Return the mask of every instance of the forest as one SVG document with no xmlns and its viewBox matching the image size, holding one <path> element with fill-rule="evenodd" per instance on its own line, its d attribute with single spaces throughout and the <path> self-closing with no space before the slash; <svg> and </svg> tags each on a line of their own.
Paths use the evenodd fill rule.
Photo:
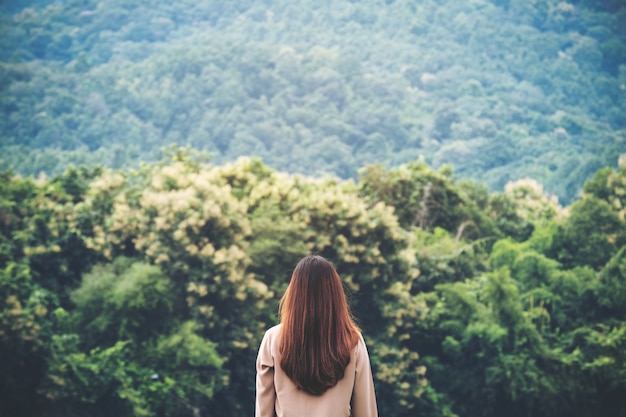
<svg viewBox="0 0 626 417">
<path fill-rule="evenodd" d="M 313 253 L 329 258 L 340 274 L 369 351 L 381 417 L 551 417 L 626 416 L 626 70 L 626 3 L 622 0 L 318 0 L 166 1 L 160 0 L 2 0 L 0 10 L 0 417 L 167 417 L 245 416 L 254 414 L 254 361 L 263 332 L 278 321 L 278 302 L 300 257 Z"/>
<path fill-rule="evenodd" d="M 264 330 L 277 322 L 278 301 L 299 258 L 313 252 L 332 259 L 342 277 L 371 355 L 380 416 L 494 416 L 585 417 L 597 414 L 626 417 L 626 208 L 626 153 L 619 160 L 618 168 L 603 167 L 585 184 L 582 197 L 565 209 L 533 179 L 510 183 L 503 192 L 490 193 L 484 184 L 456 178 L 450 166 L 437 170 L 418 160 L 389 170 L 377 163 L 360 169 L 358 181 L 284 173 L 270 168 L 259 159 L 243 158 L 223 166 L 207 163 L 205 155 L 189 149 L 171 147 L 161 161 L 133 170 L 71 168 L 49 180 L 20 177 L 6 171 L 0 178 L 0 416 L 241 416 L 254 414 L 255 357 Z"/>
<path fill-rule="evenodd" d="M 0 135 L 1 169 L 12 168 L 23 175 L 60 174 L 70 165 L 103 164 L 112 168 L 138 167 L 140 163 L 160 160 L 160 149 L 173 143 L 209 152 L 217 164 L 235 161 L 238 156 L 257 156 L 275 170 L 316 176 L 330 174 L 357 180 L 360 167 L 380 162 L 391 168 L 422 158 L 435 169 L 450 163 L 460 176 L 484 181 L 492 191 L 502 191 L 507 182 L 532 177 L 566 205 L 576 200 L 585 180 L 603 166 L 614 166 L 626 147 L 626 3 L 622 0 L 468 0 L 331 0 L 166 1 L 162 0 L 5 0 L 0 3 Z"/>
</svg>

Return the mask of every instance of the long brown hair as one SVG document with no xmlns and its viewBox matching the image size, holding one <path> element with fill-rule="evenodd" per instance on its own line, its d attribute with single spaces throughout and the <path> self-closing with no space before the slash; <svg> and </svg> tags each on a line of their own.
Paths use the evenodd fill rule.
<svg viewBox="0 0 626 417">
<path fill-rule="evenodd" d="M 288 287 L 280 302 L 280 313 L 282 326 L 280 348 L 282 358 L 280 364 L 287 376 L 302 390 L 313 395 L 321 395 L 343 378 L 345 369 L 350 361 L 350 353 L 358 342 L 359 330 L 352 318 L 340 277 L 331 263 L 323 257 L 313 255 L 303 258 L 295 267 Z"/>
</svg>

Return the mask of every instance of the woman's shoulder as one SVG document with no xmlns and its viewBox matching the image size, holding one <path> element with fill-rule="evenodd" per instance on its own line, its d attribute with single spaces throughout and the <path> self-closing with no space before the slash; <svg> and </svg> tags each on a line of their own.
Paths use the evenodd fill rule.
<svg viewBox="0 0 626 417">
<path fill-rule="evenodd" d="M 356 345 L 354 349 L 358 356 L 359 353 L 363 353 L 367 354 L 367 347 L 363 336 L 361 332 L 359 330 L 358 335 L 358 339 Z"/>
<path fill-rule="evenodd" d="M 274 326 L 273 326 L 267 330 L 266 330 L 264 338 L 276 339 L 276 337 L 280 334 L 280 330 L 282 326 L 282 324 L 278 324 Z"/>
</svg>

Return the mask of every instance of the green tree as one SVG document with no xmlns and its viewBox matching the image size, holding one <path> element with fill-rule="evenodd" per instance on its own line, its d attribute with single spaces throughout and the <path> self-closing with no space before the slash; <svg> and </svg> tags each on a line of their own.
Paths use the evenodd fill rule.
<svg viewBox="0 0 626 417">
<path fill-rule="evenodd" d="M 184 295 L 177 291 L 173 282 L 162 273 L 159 267 L 119 257 L 109 265 L 97 266 L 83 278 L 82 285 L 71 294 L 76 308 L 69 313 L 61 309 L 55 311 L 58 325 L 51 344 L 51 359 L 42 392 L 50 403 L 49 410 L 60 415 L 108 415 L 112 412 L 122 415 L 194 415 L 201 409 L 205 409 L 215 390 L 222 383 L 220 372 L 223 360 L 216 351 L 216 344 L 200 336 L 198 323 L 186 320 Z"/>
</svg>

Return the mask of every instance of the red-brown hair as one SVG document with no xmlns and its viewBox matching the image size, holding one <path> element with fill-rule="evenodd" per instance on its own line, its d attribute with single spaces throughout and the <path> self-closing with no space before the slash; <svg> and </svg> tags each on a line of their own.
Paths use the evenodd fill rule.
<svg viewBox="0 0 626 417">
<path fill-rule="evenodd" d="M 282 326 L 280 346 L 281 358 L 280 365 L 288 377 L 302 390 L 313 395 L 321 395 L 343 378 L 345 369 L 349 362 L 351 352 L 358 342 L 360 331 L 353 321 L 348 305 L 341 280 L 333 265 L 323 257 L 314 255 L 303 258 L 295 267 L 288 287 L 280 302 L 280 313 Z"/>
</svg>

